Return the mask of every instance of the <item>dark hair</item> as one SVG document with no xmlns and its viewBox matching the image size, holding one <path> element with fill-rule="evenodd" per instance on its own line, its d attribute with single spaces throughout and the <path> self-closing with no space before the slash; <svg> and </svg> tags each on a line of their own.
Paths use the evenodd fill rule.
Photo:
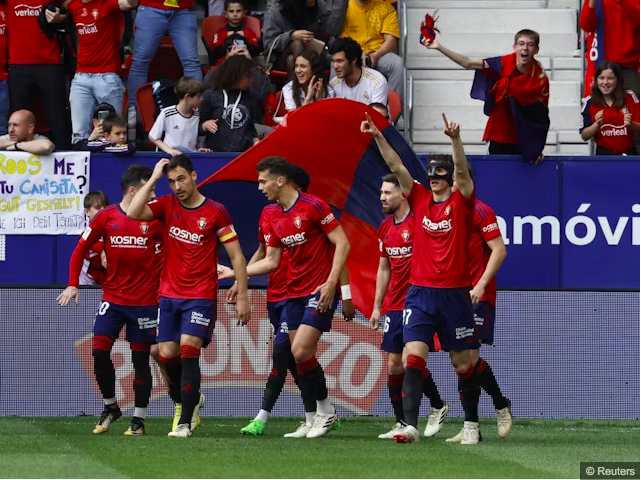
<svg viewBox="0 0 641 480">
<path fill-rule="evenodd" d="M 533 30 L 529 29 L 523 29 L 521 30 L 515 34 L 514 40 L 514 44 L 516 44 L 519 38 L 524 36 L 531 37 L 534 41 L 536 47 L 539 47 L 540 40 L 540 36 L 539 33 Z"/>
<path fill-rule="evenodd" d="M 306 49 L 298 55 L 295 60 L 299 57 L 306 59 L 310 64 L 312 72 L 312 75 L 316 77 L 316 80 L 323 79 L 323 96 L 324 98 L 328 96 L 328 82 L 325 76 L 326 67 L 324 57 L 321 56 L 313 50 L 309 49 Z M 302 87 L 295 75 L 295 66 L 291 73 L 293 96 L 296 107 L 301 107 L 301 95 Z"/>
<path fill-rule="evenodd" d="M 626 93 L 624 87 L 624 83 L 622 69 L 616 62 L 608 61 L 604 61 L 597 66 L 594 77 L 594 82 L 591 91 L 591 98 L 593 103 L 597 105 L 606 105 L 606 101 L 604 96 L 598 87 L 597 80 L 603 71 L 610 69 L 614 74 L 617 80 L 617 85 L 613 92 L 614 100 L 614 104 L 613 106 L 619 109 L 625 107 L 626 103 Z"/>
<path fill-rule="evenodd" d="M 246 37 L 245 36 L 238 33 L 233 33 L 229 35 L 223 40 L 223 46 L 226 53 L 229 48 L 231 48 L 234 43 L 235 40 L 242 40 L 247 47 L 248 45 L 248 41 Z"/>
<path fill-rule="evenodd" d="M 330 56 L 340 52 L 344 52 L 347 60 L 350 64 L 354 61 L 356 61 L 356 66 L 360 68 L 362 65 L 362 50 L 359 44 L 354 40 L 350 38 L 338 38 L 329 50 Z"/>
<path fill-rule="evenodd" d="M 175 82 L 174 91 L 178 99 L 178 100 L 182 100 L 187 94 L 193 97 L 204 92 L 205 88 L 202 82 L 192 77 L 184 76 Z"/>
<path fill-rule="evenodd" d="M 109 113 L 116 113 L 115 109 L 112 105 L 105 102 L 103 102 L 98 105 L 94 111 L 93 119 L 98 120 L 99 120 L 99 113 L 105 111 Z"/>
<path fill-rule="evenodd" d="M 118 127 L 127 129 L 128 125 L 126 120 L 114 113 L 110 113 L 102 122 L 102 127 L 105 134 L 110 134 L 114 127 Z"/>
<path fill-rule="evenodd" d="M 292 179 L 292 173 L 291 166 L 284 157 L 276 156 L 268 156 L 259 161 L 256 167 L 256 172 L 264 172 L 266 171 L 273 175 L 282 176 L 290 180 Z"/>
<path fill-rule="evenodd" d="M 389 111 L 388 106 L 382 103 L 378 102 L 374 102 L 369 104 L 369 107 L 376 109 L 384 109 L 387 114 L 386 117 L 387 118 L 389 119 Z"/>
<path fill-rule="evenodd" d="M 172 157 L 169 162 L 165 167 L 164 171 L 166 175 L 170 171 L 174 170 L 179 167 L 184 168 L 190 175 L 194 170 L 193 163 L 190 157 L 184 154 L 180 154 Z"/>
<path fill-rule="evenodd" d="M 241 80 L 246 77 L 251 77 L 253 70 L 255 67 L 255 62 L 241 55 L 234 55 L 224 60 L 220 65 L 216 67 L 211 80 L 211 85 L 214 89 L 230 91 L 236 89 Z"/>
<path fill-rule="evenodd" d="M 104 192 L 100 191 L 91 191 L 85 195 L 83 202 L 84 208 L 87 209 L 91 208 L 92 206 L 101 207 L 105 207 L 109 205 L 109 200 L 107 196 Z"/>
<path fill-rule="evenodd" d="M 151 168 L 141 165 L 135 164 L 129 166 L 123 175 L 121 179 L 121 186 L 123 194 L 132 186 L 136 188 L 140 187 L 143 181 L 148 181 L 151 177 L 153 172 Z"/>
<path fill-rule="evenodd" d="M 382 181 L 394 184 L 395 187 L 399 187 L 400 189 L 400 184 L 398 178 L 393 174 L 387 174 L 382 177 Z"/>
<path fill-rule="evenodd" d="M 453 164 L 454 166 L 452 154 L 431 153 L 433 154 L 428 154 L 427 162 L 428 164 L 432 162 L 445 162 L 453 166 Z"/>
<path fill-rule="evenodd" d="M 310 177 L 306 170 L 302 167 L 294 164 L 290 164 L 290 169 L 291 181 L 299 187 L 303 192 L 307 192 L 309 188 L 311 181 Z"/>
<path fill-rule="evenodd" d="M 244 0 L 225 0 L 224 5 L 224 11 L 228 11 L 227 10 L 230 4 L 239 4 L 241 5 L 243 10 L 245 11 L 246 9 L 244 2 Z"/>
</svg>

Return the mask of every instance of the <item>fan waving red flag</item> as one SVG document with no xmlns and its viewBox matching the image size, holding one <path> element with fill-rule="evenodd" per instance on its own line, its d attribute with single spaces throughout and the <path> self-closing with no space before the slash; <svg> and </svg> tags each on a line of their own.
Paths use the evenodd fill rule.
<svg viewBox="0 0 641 480">
<path fill-rule="evenodd" d="M 257 202 L 254 209 L 239 189 L 248 187 L 257 192 L 256 164 L 266 156 L 277 155 L 305 168 L 312 179 L 309 192 L 325 200 L 332 208 L 344 229 L 351 244 L 351 252 L 347 262 L 350 273 L 350 282 L 354 304 L 366 318 L 371 315 L 374 298 L 378 256 L 377 230 L 384 217 L 379 197 L 382 176 L 390 172 L 374 142 L 358 128 L 367 111 L 390 144 L 396 150 L 413 177 L 422 182 L 426 181 L 425 167 L 404 139 L 384 117 L 362 103 L 344 99 L 328 99 L 312 103 L 289 114 L 273 133 L 205 180 L 199 187 L 203 195 L 215 197 L 223 192 L 233 192 L 235 198 L 244 198 L 242 205 L 242 224 L 249 223 L 255 231 L 264 202 Z M 254 252 L 255 245 L 242 244 L 243 231 L 239 231 L 241 244 L 246 255 Z M 234 207 L 228 199 L 225 203 L 234 218 Z"/>
</svg>

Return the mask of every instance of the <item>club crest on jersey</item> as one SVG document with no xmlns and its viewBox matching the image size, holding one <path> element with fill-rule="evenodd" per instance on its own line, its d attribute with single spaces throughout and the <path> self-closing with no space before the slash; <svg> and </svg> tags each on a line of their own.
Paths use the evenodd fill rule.
<svg viewBox="0 0 641 480">
<path fill-rule="evenodd" d="M 147 223 L 143 222 L 141 223 L 140 224 L 140 229 L 143 234 L 147 234 L 149 230 L 149 227 Z"/>
<path fill-rule="evenodd" d="M 297 217 L 294 218 L 294 223 L 296 227 L 300 229 L 302 224 L 301 218 L 297 216 Z"/>
<path fill-rule="evenodd" d="M 402 237 L 405 242 L 409 241 L 410 235 L 410 234 L 408 230 L 404 230 L 401 235 L 402 235 Z"/>
<path fill-rule="evenodd" d="M 197 223 L 199 228 L 201 229 L 201 230 L 205 228 L 207 224 L 205 217 L 200 217 L 200 218 Z"/>
<path fill-rule="evenodd" d="M 451 211 L 451 207 L 448 205 L 445 209 L 444 213 L 446 214 L 444 215 L 449 215 Z"/>
<path fill-rule="evenodd" d="M 0 18 L 1 16 L 2 20 L 5 20 L 6 19 L 6 15 L 4 11 L 0 11 Z"/>
<path fill-rule="evenodd" d="M 93 9 L 92 12 L 92 16 L 93 14 L 94 19 L 97 19 L 99 15 L 99 11 L 97 9 Z"/>
</svg>

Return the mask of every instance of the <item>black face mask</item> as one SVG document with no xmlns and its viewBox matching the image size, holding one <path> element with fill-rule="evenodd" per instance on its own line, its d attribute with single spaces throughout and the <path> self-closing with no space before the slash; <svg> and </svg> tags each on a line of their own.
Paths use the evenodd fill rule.
<svg viewBox="0 0 641 480">
<path fill-rule="evenodd" d="M 442 179 L 446 181 L 450 187 L 453 186 L 453 181 L 454 165 L 450 162 L 438 161 L 436 162 L 431 162 L 427 164 L 428 179 L 434 178 L 435 179 Z M 443 175 L 437 175 L 436 170 L 440 168 L 446 169 L 447 173 Z"/>
</svg>

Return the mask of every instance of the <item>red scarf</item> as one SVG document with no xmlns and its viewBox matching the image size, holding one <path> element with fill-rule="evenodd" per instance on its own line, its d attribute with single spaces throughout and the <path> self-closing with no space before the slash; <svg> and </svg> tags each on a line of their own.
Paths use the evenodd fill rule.
<svg viewBox="0 0 641 480">
<path fill-rule="evenodd" d="M 549 81 L 542 67 L 538 61 L 534 61 L 530 71 L 522 75 L 512 76 L 516 69 L 516 52 L 502 57 L 501 63 L 502 69 L 499 78 L 489 92 L 495 97 L 496 103 L 507 97 L 513 97 L 518 104 L 525 105 L 533 104 L 540 101 L 547 106 L 549 99 Z"/>
</svg>

